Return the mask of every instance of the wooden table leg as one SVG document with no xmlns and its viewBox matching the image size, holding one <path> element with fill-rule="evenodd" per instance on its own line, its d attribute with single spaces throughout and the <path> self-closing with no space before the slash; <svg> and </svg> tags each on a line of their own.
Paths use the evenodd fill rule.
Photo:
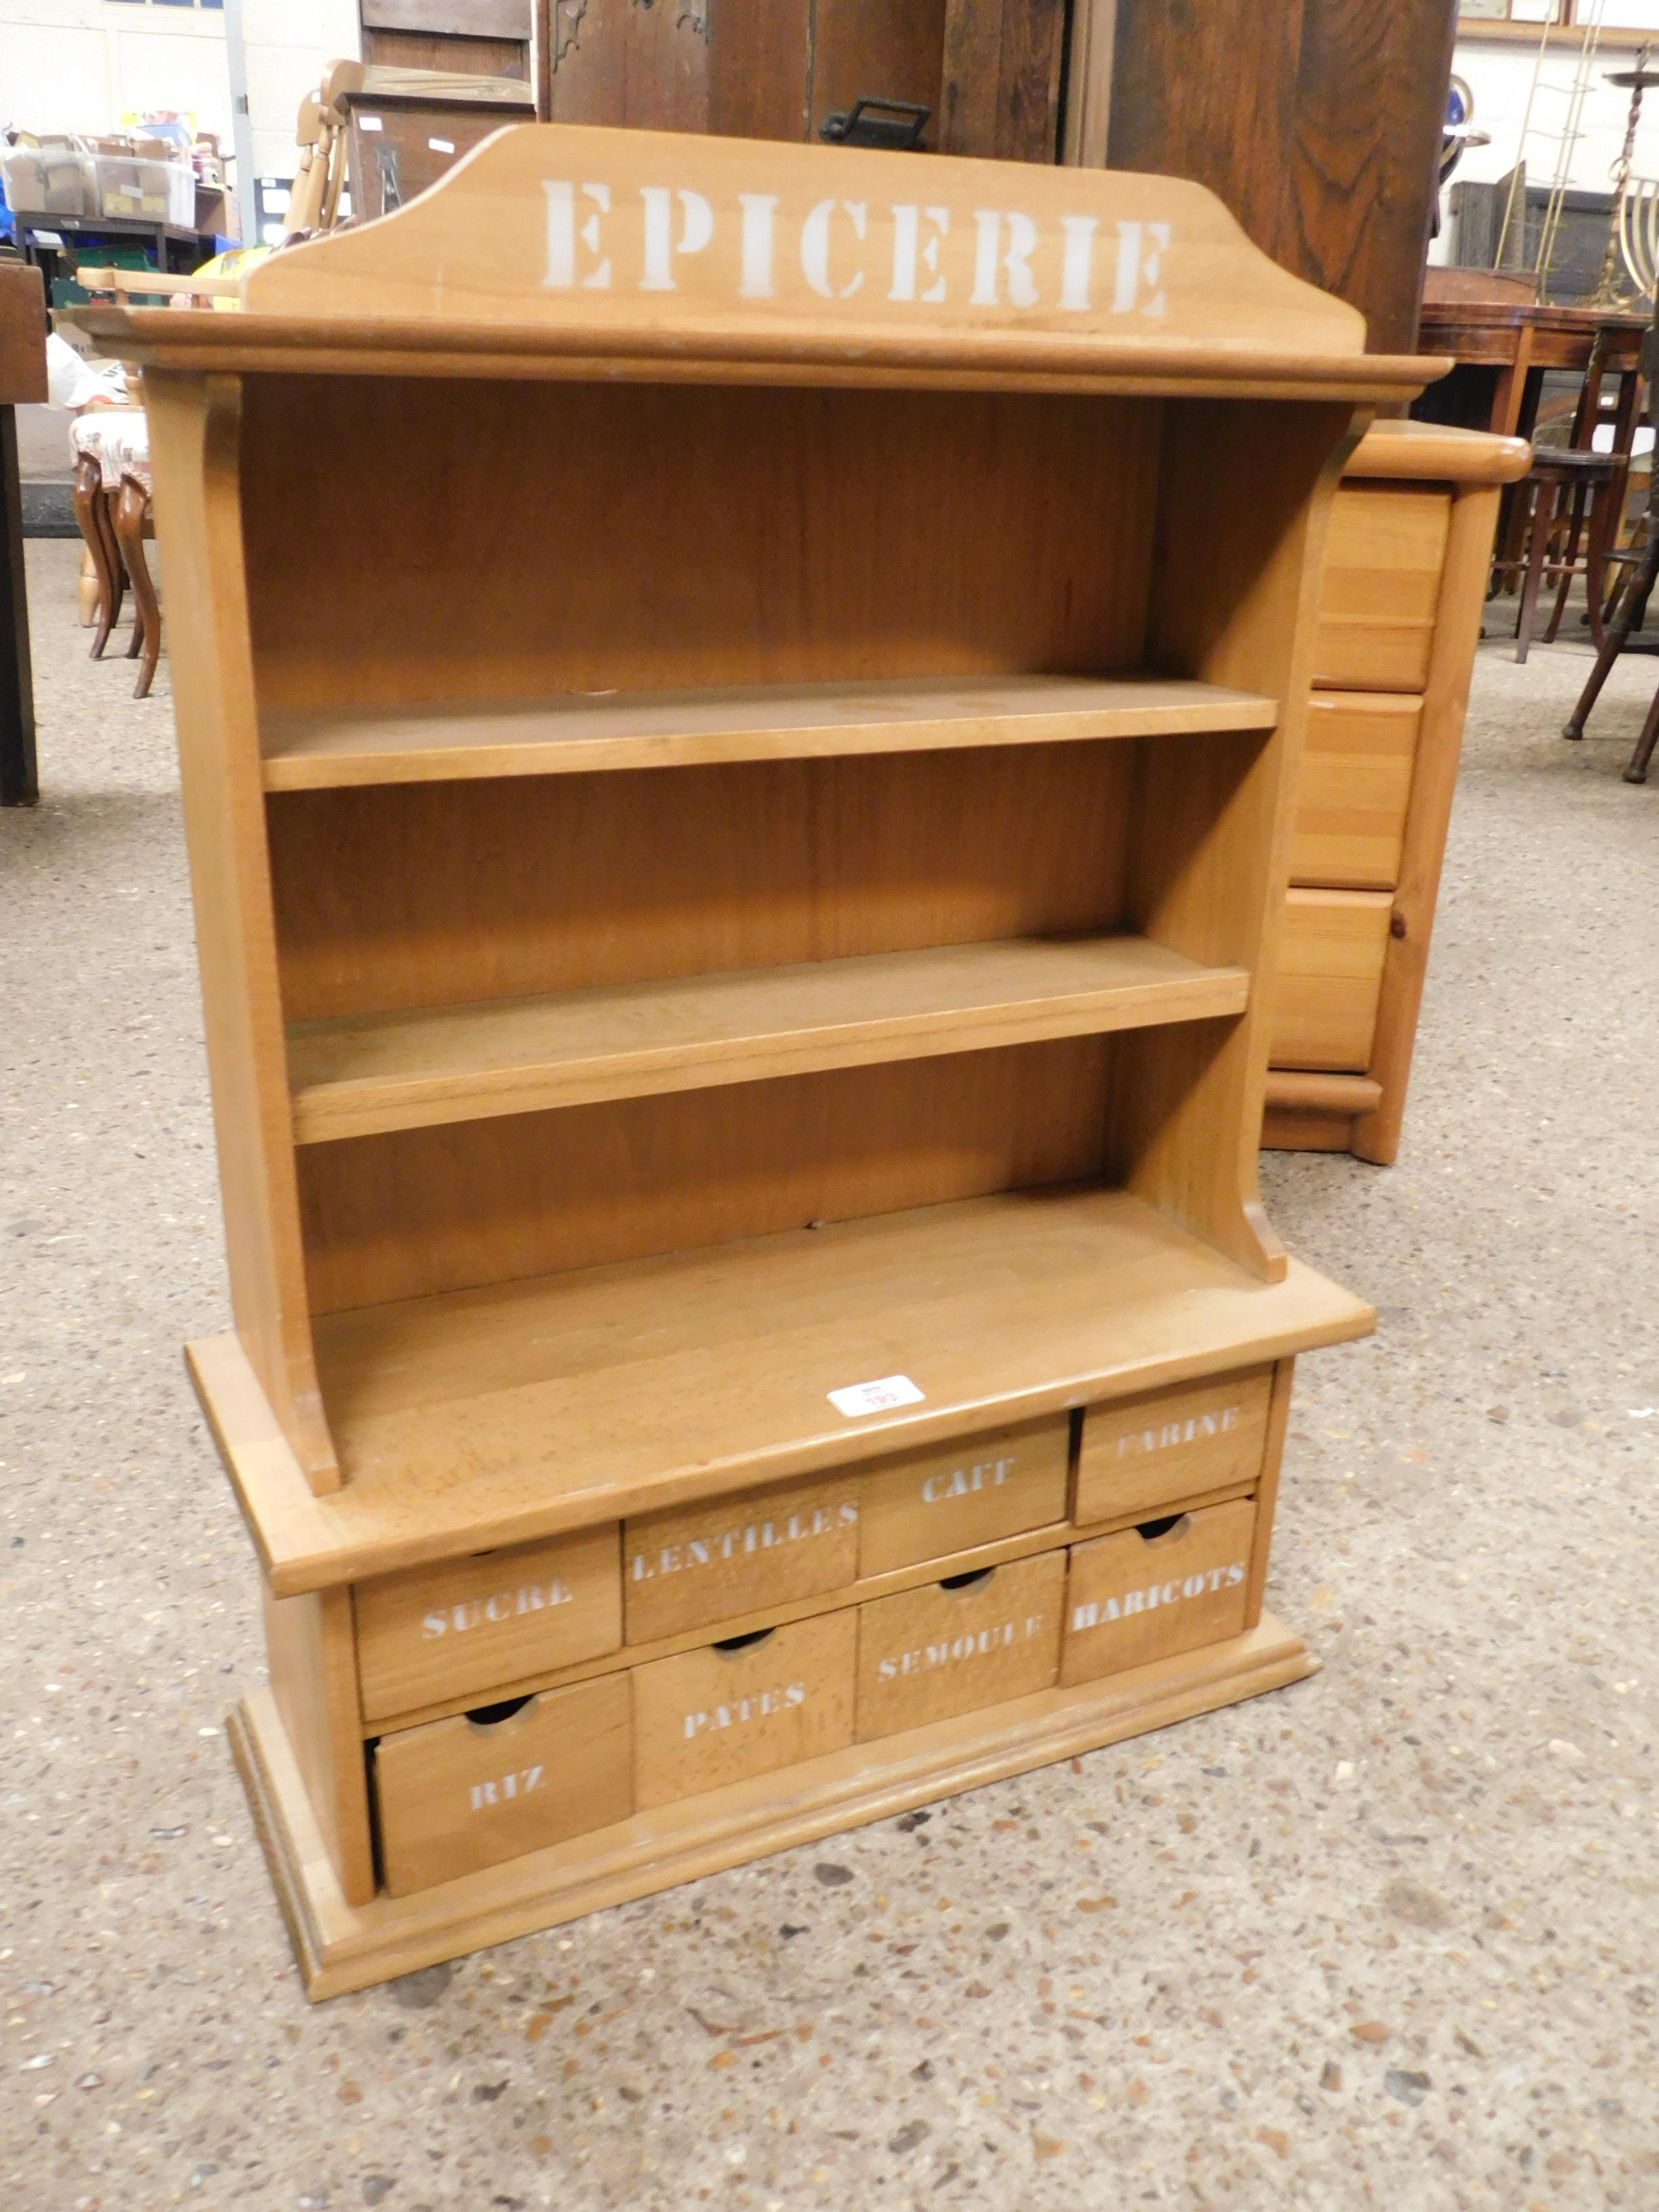
<svg viewBox="0 0 1659 2212">
<path fill-rule="evenodd" d="M 1528 656 L 1550 532 L 1553 521 L 1557 499 L 1557 485 L 1550 480 L 1538 479 L 1534 486 L 1535 501 L 1516 630 L 1516 662 L 1524 663 Z"/>
<path fill-rule="evenodd" d="M 39 799 L 21 503 L 21 490 L 14 406 L 0 405 L 0 806 L 33 805 Z"/>
</svg>

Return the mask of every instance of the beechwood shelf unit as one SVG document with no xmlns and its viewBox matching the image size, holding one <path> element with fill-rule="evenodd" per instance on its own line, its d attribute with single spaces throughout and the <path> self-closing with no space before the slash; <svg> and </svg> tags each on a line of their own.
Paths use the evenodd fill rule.
<svg viewBox="0 0 1659 2212">
<path fill-rule="evenodd" d="M 1206 192 L 1177 180 L 927 161 L 927 262 L 910 161 L 865 152 L 528 126 L 491 138 L 408 209 L 264 265 L 240 315 L 86 310 L 98 342 L 143 368 L 173 612 L 174 684 L 235 1325 L 189 1359 L 260 1559 L 272 1680 L 234 1719 L 236 1748 L 310 1992 L 323 1995 L 1297 1679 L 1312 1662 L 1261 1605 L 1293 1356 L 1364 1333 L 1370 1310 L 1281 1251 L 1255 1194 L 1273 939 L 1283 902 L 1323 520 L 1343 457 L 1376 403 L 1408 396 L 1426 365 L 1364 356 L 1358 318 L 1267 264 Z M 740 1551 L 713 1613 L 650 1613 L 619 1562 L 660 1526 L 665 1576 L 710 1551 L 667 1540 L 673 1517 L 762 1514 L 842 1548 L 808 1590 Z M 753 1645 L 806 1669 L 793 1753 L 653 1747 L 670 1683 Z M 1022 1592 L 1025 1656 L 881 1704 L 869 1671 L 883 1623 Z M 1086 1583 L 1167 1540 L 1188 1563 L 1194 1627 L 1085 1650 Z M 501 1562 L 568 1562 L 578 1650 L 538 1581 L 494 1662 L 421 1649 Z M 560 1794 L 450 1832 L 465 1762 L 507 1728 L 526 1747 L 554 1730 Z M 663 181 L 710 210 L 708 246 L 659 227 Z M 608 224 L 598 262 L 559 211 L 590 186 Z M 912 1528 L 921 1498 L 965 1499 Z"/>
</svg>

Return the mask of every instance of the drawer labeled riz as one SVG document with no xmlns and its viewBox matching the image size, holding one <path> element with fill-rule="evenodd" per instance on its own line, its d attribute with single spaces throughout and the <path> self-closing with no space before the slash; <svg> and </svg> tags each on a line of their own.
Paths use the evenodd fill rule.
<svg viewBox="0 0 1659 2212">
<path fill-rule="evenodd" d="M 1260 1474 L 1264 1451 L 1273 1370 L 1262 1366 L 1092 1406 L 1084 1416 L 1073 1518 L 1080 1526 L 1167 1508 L 1239 1482 L 1254 1481 Z"/>
<path fill-rule="evenodd" d="M 874 1462 L 861 1475 L 860 1512 L 860 1574 L 867 1577 L 958 1553 L 1065 1518 L 1070 1443 L 1070 1417 L 1060 1414 Z"/>
<path fill-rule="evenodd" d="M 853 1474 L 843 1473 L 736 1493 L 703 1504 L 637 1516 L 623 1523 L 623 1578 L 628 1641 L 633 1645 L 706 1626 L 756 1610 L 827 1592 L 853 1581 L 858 1573 L 858 1480 Z"/>
<path fill-rule="evenodd" d="M 357 1585 L 353 1595 L 363 1715 L 372 1722 L 502 1686 L 615 1650 L 622 1642 L 622 1599 L 617 1523 L 613 1521 L 550 1541 L 482 1553 Z"/>
<path fill-rule="evenodd" d="M 862 1742 L 1050 1687 L 1056 1680 L 1066 1555 L 1056 1551 L 867 1602 L 859 1608 L 857 1734 Z"/>
<path fill-rule="evenodd" d="M 633 1670 L 636 1802 L 642 1810 L 843 1748 L 852 1741 L 857 1615 L 848 1608 L 644 1664 Z"/>
<path fill-rule="evenodd" d="M 1068 1686 L 1127 1669 L 1241 1633 L 1245 1625 L 1249 1566 L 1255 1521 L 1255 1504 L 1246 1498 L 1152 1522 L 1073 1547 L 1070 1555 L 1060 1680 Z"/>
<path fill-rule="evenodd" d="M 382 1738 L 374 1753 L 385 1881 L 388 1895 L 404 1895 L 626 1819 L 632 1811 L 631 1698 L 628 1675 L 620 1673 L 430 1723 Z"/>
</svg>

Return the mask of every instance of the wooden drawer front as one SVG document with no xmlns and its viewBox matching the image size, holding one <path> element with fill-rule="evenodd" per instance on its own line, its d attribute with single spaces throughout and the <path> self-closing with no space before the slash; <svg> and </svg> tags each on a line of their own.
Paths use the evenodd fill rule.
<svg viewBox="0 0 1659 2212">
<path fill-rule="evenodd" d="M 736 1494 L 705 1505 L 639 1516 L 623 1523 L 623 1572 L 628 1639 L 633 1644 L 709 1626 L 753 1610 L 829 1591 L 854 1580 L 858 1571 L 858 1477 L 845 1472 Z"/>
<path fill-rule="evenodd" d="M 462 1714 L 382 1738 L 374 1753 L 386 1889 L 399 1896 L 628 1818 L 632 1810 L 631 1698 L 627 1674 L 617 1674 L 533 1696 L 501 1719 L 481 1722 Z"/>
<path fill-rule="evenodd" d="M 946 1556 L 1065 1518 L 1070 1440 L 1070 1418 L 1062 1414 L 959 1441 L 942 1449 L 908 1454 L 877 1462 L 862 1474 L 860 1508 L 860 1574 L 868 1576 Z"/>
<path fill-rule="evenodd" d="M 962 1585 L 933 1584 L 866 1603 L 859 1609 L 857 1732 L 860 1741 L 869 1741 L 1052 1686 L 1058 1666 L 1066 1554 L 1054 1551 L 973 1576 Z"/>
<path fill-rule="evenodd" d="M 1363 1072 L 1370 1066 L 1393 902 L 1389 893 L 1293 889 L 1288 892 L 1273 990 L 1270 1061 L 1275 1066 Z"/>
<path fill-rule="evenodd" d="M 634 1669 L 635 1796 L 642 1810 L 844 1747 L 852 1741 L 857 1615 L 848 1608 L 739 1639 L 736 1648 L 711 1647 L 648 1663 Z"/>
<path fill-rule="evenodd" d="M 1358 889 L 1393 889 L 1397 884 L 1422 710 L 1420 699 L 1383 692 L 1316 692 L 1311 696 L 1305 746 L 1298 777 L 1291 859 L 1291 880 L 1299 884 Z"/>
<path fill-rule="evenodd" d="M 1073 1519 L 1082 1526 L 1136 1513 L 1159 1511 L 1237 1482 L 1255 1481 L 1261 1468 L 1273 1370 L 1263 1367 L 1091 1407 L 1085 1415 Z"/>
<path fill-rule="evenodd" d="M 1313 682 L 1319 684 L 1388 690 L 1421 690 L 1425 684 L 1449 523 L 1451 495 L 1443 487 L 1356 481 L 1340 485 L 1333 501 L 1323 570 Z"/>
<path fill-rule="evenodd" d="M 372 1721 L 508 1683 L 617 1650 L 622 1643 L 622 1602 L 617 1524 L 613 1522 L 550 1542 L 483 1553 L 429 1569 L 358 1584 L 354 1594 L 363 1712 Z"/>
<path fill-rule="evenodd" d="M 1243 1632 L 1255 1510 L 1253 1500 L 1243 1500 L 1197 1510 L 1169 1524 L 1150 1522 L 1151 1536 L 1133 1528 L 1072 1548 L 1060 1680 L 1067 1686 L 1134 1667 Z"/>
</svg>

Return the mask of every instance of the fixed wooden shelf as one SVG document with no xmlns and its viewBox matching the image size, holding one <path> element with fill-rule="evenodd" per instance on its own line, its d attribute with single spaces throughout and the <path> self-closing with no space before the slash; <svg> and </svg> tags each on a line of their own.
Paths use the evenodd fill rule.
<svg viewBox="0 0 1659 2212">
<path fill-rule="evenodd" d="M 264 782 L 270 791 L 537 775 L 1225 731 L 1272 730 L 1278 719 L 1277 702 L 1250 692 L 1191 679 L 1133 674 L 1106 677 L 1052 675 L 902 678 L 617 692 L 317 710 L 267 709 L 260 719 Z"/>
<path fill-rule="evenodd" d="M 1229 1367 L 1243 1366 L 1363 1334 L 1371 1318 L 1364 1303 L 1292 1260 L 1282 1283 L 1263 1284 L 1141 1200 L 1114 1188 L 1048 1186 L 316 1317 L 319 1376 L 346 1480 L 338 1492 L 317 1497 L 283 1444 L 234 1337 L 192 1346 L 191 1370 L 279 1595 L 570 1529 Z M 902 1372 L 923 1395 L 918 1404 L 848 1419 L 836 1410 L 829 1391 Z"/>
<path fill-rule="evenodd" d="M 1208 967 L 1135 934 L 1097 934 L 939 946 L 471 1004 L 295 1024 L 287 1031 L 295 1136 L 301 1143 L 864 1064 L 1241 1013 L 1248 1002 L 1249 975 L 1243 968 Z"/>
</svg>

